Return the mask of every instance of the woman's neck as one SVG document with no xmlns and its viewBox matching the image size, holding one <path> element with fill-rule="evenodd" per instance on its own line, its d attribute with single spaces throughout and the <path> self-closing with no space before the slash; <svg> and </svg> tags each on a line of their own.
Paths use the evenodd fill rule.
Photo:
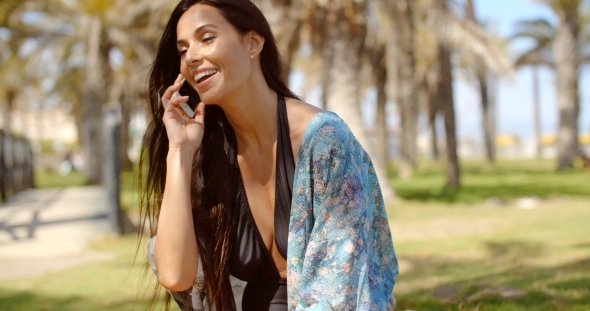
<svg viewBox="0 0 590 311">
<path fill-rule="evenodd" d="M 234 92 L 227 99 L 221 106 L 229 122 L 234 130 L 238 144 L 238 152 L 242 154 L 249 151 L 258 152 L 272 148 L 276 140 L 278 128 L 277 127 L 277 93 L 269 87 L 261 74 L 248 79 L 246 83 Z"/>
</svg>

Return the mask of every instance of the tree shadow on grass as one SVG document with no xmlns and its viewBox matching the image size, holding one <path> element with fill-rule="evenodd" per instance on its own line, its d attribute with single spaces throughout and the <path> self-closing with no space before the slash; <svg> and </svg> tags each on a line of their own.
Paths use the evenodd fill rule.
<svg viewBox="0 0 590 311">
<path fill-rule="evenodd" d="M 129 299 L 118 299 L 114 297 L 108 301 L 100 301 L 96 299 L 80 296 L 52 297 L 28 291 L 8 291 L 3 288 L 0 292 L 0 309 L 4 311 L 19 311 L 24 310 L 47 311 L 90 311 L 109 310 L 122 311 L 145 310 L 149 303 L 148 299 L 141 300 Z"/>
<path fill-rule="evenodd" d="M 587 197 L 590 193 L 586 187 L 557 186 L 550 184 L 503 184 L 500 183 L 492 185 L 477 185 L 464 184 L 460 189 L 446 187 L 434 188 L 422 188 L 414 187 L 410 189 L 397 188 L 397 194 L 404 199 L 409 201 L 432 202 L 457 203 L 461 202 L 466 203 L 480 203 L 491 197 L 497 197 L 503 200 L 509 200 L 529 196 L 537 196 L 541 198 L 549 198 L 562 196 L 583 197 Z"/>
<path fill-rule="evenodd" d="M 550 268 L 541 268 L 526 264 L 524 260 L 542 255 L 546 251 L 542 245 L 518 241 L 511 241 L 504 243 L 488 242 L 489 259 L 485 261 L 462 259 L 461 260 L 437 257 L 424 257 L 402 258 L 414 268 L 406 273 L 401 271 L 398 284 L 406 279 L 410 282 L 423 280 L 432 276 L 445 276 L 456 280 L 433 286 L 423 286 L 418 290 L 402 294 L 396 294 L 399 310 L 419 310 L 423 311 L 436 310 L 492 310 L 496 311 L 521 310 L 590 310 L 590 257 L 585 259 Z"/>
</svg>

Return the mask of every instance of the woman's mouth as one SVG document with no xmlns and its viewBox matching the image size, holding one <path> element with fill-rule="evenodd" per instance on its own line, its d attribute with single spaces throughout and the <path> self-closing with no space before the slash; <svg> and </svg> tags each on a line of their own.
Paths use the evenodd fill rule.
<svg viewBox="0 0 590 311">
<path fill-rule="evenodd" d="M 211 80 L 209 79 L 219 71 L 216 69 L 212 69 L 214 70 L 207 70 L 199 73 L 194 76 L 194 80 L 197 84 L 201 84 L 209 80 Z"/>
</svg>

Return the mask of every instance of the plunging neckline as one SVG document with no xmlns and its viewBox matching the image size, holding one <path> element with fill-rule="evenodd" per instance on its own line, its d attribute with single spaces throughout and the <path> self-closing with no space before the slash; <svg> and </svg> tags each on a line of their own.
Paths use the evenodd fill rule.
<svg viewBox="0 0 590 311">
<path fill-rule="evenodd" d="M 273 169 L 275 173 L 274 198 L 273 211 L 272 238 L 267 248 L 260 230 L 257 224 L 248 198 L 248 194 L 244 185 L 244 180 L 240 168 L 237 152 L 234 155 L 234 166 L 237 176 L 238 197 L 245 219 L 251 228 L 251 233 L 259 246 L 259 250 L 262 256 L 266 258 L 268 263 L 272 263 L 275 274 L 280 280 L 280 273 L 272 251 L 275 247 L 280 256 L 276 259 L 282 258 L 285 262 L 287 258 L 288 230 L 289 225 L 295 162 L 291 143 L 285 97 L 277 94 L 277 136 Z"/>
<path fill-rule="evenodd" d="M 254 231 L 255 238 L 261 249 L 262 249 L 265 256 L 272 264 L 274 273 L 280 280 L 280 272 L 273 257 L 271 252 L 264 242 L 264 241 L 252 213 L 251 207 L 249 203 L 247 192 L 244 185 L 243 180 L 237 159 L 236 160 L 236 167 L 238 175 L 238 185 L 243 191 L 243 196 L 241 200 L 246 207 L 245 212 L 246 210 L 247 219 Z M 275 176 L 275 206 L 273 212 L 274 216 L 276 216 L 276 207 L 278 187 L 277 181 Z M 271 242 L 272 243 L 276 244 L 276 223 L 277 222 L 273 221 L 273 238 Z M 275 158 L 275 175 L 276 175 L 276 160 Z"/>
</svg>

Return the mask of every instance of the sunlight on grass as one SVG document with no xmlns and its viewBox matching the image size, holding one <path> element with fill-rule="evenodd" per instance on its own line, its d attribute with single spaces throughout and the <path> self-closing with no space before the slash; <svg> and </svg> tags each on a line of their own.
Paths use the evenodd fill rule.
<svg viewBox="0 0 590 311">
<path fill-rule="evenodd" d="M 590 186 L 590 174 L 586 171 L 553 172 L 553 161 L 501 161 L 494 167 L 475 161 L 463 162 L 463 189 L 452 191 L 444 188 L 443 165 L 424 164 L 411 180 L 403 181 L 391 174 L 396 190 L 401 198 L 387 207 L 400 268 L 400 273 L 394 292 L 398 301 L 398 310 L 434 311 L 445 310 L 513 311 L 528 310 L 590 310 Z M 135 237 L 127 237 L 120 239 L 106 239 L 90 246 L 91 251 L 115 253 L 115 260 L 90 263 L 37 277 L 0 282 L 0 307 L 4 310 L 145 310 L 152 292 L 155 278 L 150 272 L 143 274 L 144 250 L 142 245 L 136 266 L 131 266 L 135 252 Z M 137 178 L 134 172 L 124 172 L 122 176 L 122 207 L 130 213 L 137 213 Z M 532 195 L 542 198 L 540 205 L 530 210 L 519 209 L 511 200 Z M 493 195 L 507 202 L 501 206 L 489 207 L 482 202 Z M 55 177 L 40 175 L 41 185 L 48 185 Z M 78 177 L 72 176 L 62 180 L 62 184 L 76 184 Z"/>
<path fill-rule="evenodd" d="M 418 169 L 410 180 L 401 180 L 393 169 L 390 173 L 391 181 L 399 197 L 409 200 L 420 201 L 435 201 L 453 203 L 475 203 L 482 202 L 491 197 L 496 197 L 502 200 L 508 200 L 528 196 L 537 196 L 543 198 L 550 198 L 562 196 L 569 196 L 575 198 L 590 198 L 590 171 L 578 170 L 555 173 L 554 160 L 507 160 L 499 161 L 495 166 L 491 166 L 481 161 L 461 161 L 462 175 L 462 189 L 449 189 L 445 187 L 446 182 L 444 162 L 436 164 L 427 161 L 421 162 Z"/>
<path fill-rule="evenodd" d="M 82 172 L 74 171 L 67 175 L 62 176 L 56 172 L 52 171 L 48 171 L 43 169 L 36 169 L 34 173 L 35 185 L 37 189 L 54 188 L 84 186 L 86 181 L 86 180 Z"/>
<path fill-rule="evenodd" d="M 49 273 L 36 277 L 0 282 L 0 309 L 4 311 L 13 310 L 60 310 L 72 311 L 85 310 L 145 310 L 149 303 L 153 290 L 155 278 L 151 271 L 144 270 L 145 257 L 142 248 L 137 258 L 137 262 L 133 265 L 136 241 L 135 237 L 127 237 L 119 239 L 106 239 L 95 243 L 90 247 L 94 251 L 108 252 L 117 254 L 115 260 L 90 263 L 57 272 Z M 161 309 L 161 304 L 156 309 Z"/>
<path fill-rule="evenodd" d="M 391 219 L 392 232 L 400 265 L 400 275 L 396 284 L 395 292 L 400 310 L 562 310 L 590 310 L 590 228 L 587 224 L 590 217 L 590 202 L 586 200 L 547 201 L 535 210 L 522 210 L 514 208 L 488 208 L 470 205 L 456 205 L 451 208 L 447 205 L 438 203 L 399 202 L 389 207 L 388 213 Z"/>
</svg>

